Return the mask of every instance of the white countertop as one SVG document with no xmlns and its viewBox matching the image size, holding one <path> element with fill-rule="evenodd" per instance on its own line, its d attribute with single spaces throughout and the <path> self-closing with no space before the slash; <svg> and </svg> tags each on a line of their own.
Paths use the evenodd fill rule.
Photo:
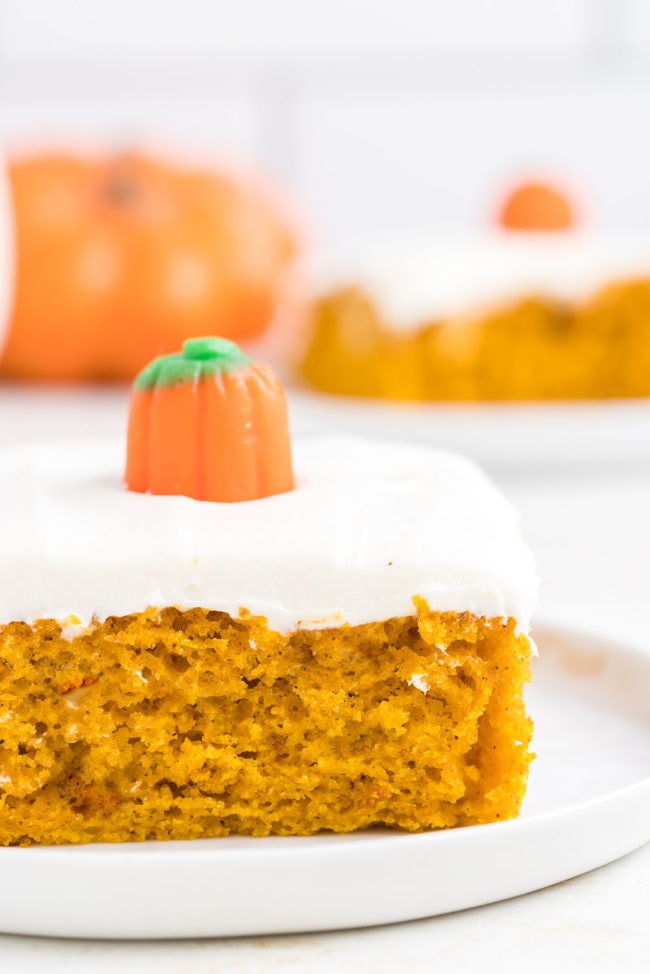
<svg viewBox="0 0 650 974">
<path fill-rule="evenodd" d="M 150 974 L 206 974 L 210 972 L 374 972 L 472 972 L 547 971 L 648 972 L 650 965 L 650 851 L 650 844 L 623 859 L 586 875 L 524 897 L 452 915 L 381 928 L 336 933 L 215 941 L 151 943 L 53 941 L 0 935 L 0 970 L 9 974 L 31 972 Z M 650 650 L 650 633 L 646 618 L 650 597 L 650 462 L 576 464 L 569 470 L 547 464 L 536 467 L 500 466 L 494 473 L 522 514 L 525 533 L 537 557 L 543 584 L 539 616 L 547 620 L 585 629 Z M 33 399 L 0 390 L 0 443 L 25 437 L 41 438 L 54 432 L 110 434 L 119 431 L 125 411 L 120 395 L 57 394 Z"/>
</svg>

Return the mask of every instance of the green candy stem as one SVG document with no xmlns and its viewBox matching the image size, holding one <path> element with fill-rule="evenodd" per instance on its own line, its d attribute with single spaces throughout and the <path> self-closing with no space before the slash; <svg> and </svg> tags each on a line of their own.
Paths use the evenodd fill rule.
<svg viewBox="0 0 650 974">
<path fill-rule="evenodd" d="M 147 365 L 135 379 L 134 388 L 138 390 L 148 390 L 154 387 L 175 385 L 186 382 L 196 382 L 222 374 L 238 371 L 252 364 L 252 359 L 240 350 L 236 344 L 226 339 L 218 337 L 199 337 L 189 339 L 184 342 L 182 352 L 157 358 Z"/>
<path fill-rule="evenodd" d="M 220 337 L 202 337 L 188 339 L 183 343 L 182 352 L 186 359 L 207 360 L 215 358 L 231 359 L 241 357 L 242 353 L 234 342 Z"/>
</svg>

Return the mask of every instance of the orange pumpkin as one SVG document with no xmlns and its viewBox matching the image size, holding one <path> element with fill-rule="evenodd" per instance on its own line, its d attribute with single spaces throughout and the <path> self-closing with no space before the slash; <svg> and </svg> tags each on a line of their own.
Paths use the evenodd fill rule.
<svg viewBox="0 0 650 974">
<path fill-rule="evenodd" d="M 49 154 L 13 162 L 8 169 L 14 213 L 16 248 L 15 298 L 8 337 L 0 362 L 0 376 L 45 380 L 130 380 L 153 356 L 176 349 L 188 335 L 218 333 L 239 340 L 255 339 L 268 327 L 285 289 L 296 241 L 286 220 L 261 192 L 222 174 L 178 168 L 134 153 L 101 160 Z"/>
<path fill-rule="evenodd" d="M 545 183 L 529 182 L 517 186 L 504 200 L 499 215 L 499 222 L 505 229 L 525 231 L 565 231 L 575 224 L 576 218 L 571 202 L 559 189 Z"/>
<path fill-rule="evenodd" d="M 137 377 L 131 399 L 127 440 L 126 485 L 132 491 L 168 495 L 180 494 L 204 501 L 234 502 L 251 500 L 291 490 L 294 486 L 285 395 L 279 380 L 268 366 L 254 362 L 233 343 L 219 337 L 186 340 L 181 353 L 156 359 Z"/>
</svg>

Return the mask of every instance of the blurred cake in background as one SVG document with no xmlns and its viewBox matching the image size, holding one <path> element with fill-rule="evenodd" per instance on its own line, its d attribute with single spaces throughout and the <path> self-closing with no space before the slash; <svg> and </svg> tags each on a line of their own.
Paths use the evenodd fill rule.
<svg viewBox="0 0 650 974">
<path fill-rule="evenodd" d="M 297 240 L 295 227 L 267 188 L 246 177 L 185 167 L 138 153 L 93 157 L 71 154 L 44 153 L 12 160 L 8 166 L 8 225 L 12 225 L 15 242 L 13 300 L 0 346 L 0 378 L 54 381 L 131 380 L 150 358 L 176 348 L 189 335 L 215 332 L 248 344 L 268 332 L 289 291 Z"/>
<path fill-rule="evenodd" d="M 498 227 L 476 236 L 362 246 L 319 269 L 306 351 L 298 370 L 311 386 L 330 393 L 416 400 L 500 400 L 638 397 L 650 395 L 650 238 L 601 238 L 576 225 L 575 207 L 558 189 L 538 183 L 520 185 L 503 201 L 497 213 Z"/>
</svg>

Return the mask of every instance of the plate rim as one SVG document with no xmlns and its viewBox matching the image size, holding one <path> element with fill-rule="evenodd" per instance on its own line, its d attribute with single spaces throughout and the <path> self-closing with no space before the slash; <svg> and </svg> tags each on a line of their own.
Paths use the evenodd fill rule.
<svg viewBox="0 0 650 974">
<path fill-rule="evenodd" d="M 489 469 L 513 466 L 517 468 L 575 466 L 602 462 L 647 463 L 650 458 L 650 442 L 644 434 L 650 418 L 650 398 L 573 400 L 451 401 L 392 400 L 321 392 L 317 390 L 288 386 L 287 397 L 292 424 L 304 435 L 342 431 L 374 438 L 407 441 L 464 453 Z"/>
</svg>

